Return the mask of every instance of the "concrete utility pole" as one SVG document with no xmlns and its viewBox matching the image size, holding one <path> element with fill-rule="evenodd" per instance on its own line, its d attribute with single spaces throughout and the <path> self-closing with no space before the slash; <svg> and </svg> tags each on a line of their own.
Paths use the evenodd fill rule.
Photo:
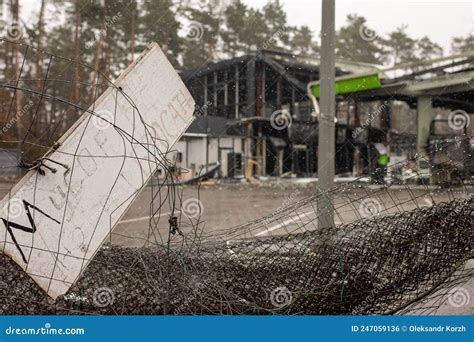
<svg viewBox="0 0 474 342">
<path fill-rule="evenodd" d="M 334 227 L 334 212 L 332 203 L 332 199 L 328 195 L 328 190 L 331 189 L 334 183 L 335 165 L 335 0 L 322 0 L 321 51 L 320 78 L 320 103 L 319 128 L 318 163 L 318 190 L 320 194 L 318 202 L 318 227 L 328 229 Z"/>
</svg>

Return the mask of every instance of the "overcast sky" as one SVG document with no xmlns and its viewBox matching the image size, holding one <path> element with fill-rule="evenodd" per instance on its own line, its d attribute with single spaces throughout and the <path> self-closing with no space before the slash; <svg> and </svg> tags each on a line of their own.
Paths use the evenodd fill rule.
<svg viewBox="0 0 474 342">
<path fill-rule="evenodd" d="M 431 1 L 421 0 L 416 1 L 400 0 L 387 1 L 381 0 L 336 0 L 336 27 L 343 25 L 348 14 L 356 13 L 365 17 L 368 21 L 368 26 L 376 30 L 379 35 L 383 35 L 404 24 L 408 24 L 408 32 L 412 38 L 420 38 L 425 35 L 442 46 L 446 53 L 450 53 L 450 43 L 453 36 L 466 35 L 474 30 L 474 0 L 443 1 L 429 0 Z M 308 25 L 318 38 L 319 36 L 321 21 L 321 0 L 280 0 L 287 13 L 289 25 Z M 22 0 L 22 11 L 28 17 L 39 10 L 39 0 Z M 254 8 L 262 8 L 268 0 L 241 0 Z"/>
<path fill-rule="evenodd" d="M 474 23 L 474 0 L 452 1 L 416 1 L 400 0 L 396 1 L 368 0 L 363 1 L 355 0 L 336 0 L 336 28 L 344 25 L 347 14 L 356 13 L 366 18 L 370 27 L 382 36 L 386 33 L 394 30 L 403 24 L 408 24 L 408 34 L 414 38 L 420 38 L 425 35 L 443 47 L 446 53 L 450 53 L 450 41 L 453 36 L 466 35 L 473 31 Z M 280 0 L 286 11 L 289 25 L 307 25 L 319 37 L 321 22 L 321 0 Z M 263 7 L 267 0 L 242 0 L 247 4 L 257 8 Z"/>
</svg>

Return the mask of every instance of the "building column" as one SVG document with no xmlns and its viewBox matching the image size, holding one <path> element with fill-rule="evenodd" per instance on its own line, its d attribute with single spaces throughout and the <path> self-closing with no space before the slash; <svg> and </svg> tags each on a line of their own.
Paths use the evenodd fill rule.
<svg viewBox="0 0 474 342">
<path fill-rule="evenodd" d="M 430 127 L 433 117 L 432 96 L 417 96 L 417 138 L 416 142 L 417 162 L 417 170 L 419 174 L 428 177 L 430 173 L 429 164 L 420 159 L 427 159 L 426 147 L 430 133 Z"/>
<path fill-rule="evenodd" d="M 203 155 L 204 168 L 206 172 L 208 171 L 209 155 L 209 137 L 210 136 L 206 135 L 203 140 L 204 150 L 204 157 Z"/>
</svg>

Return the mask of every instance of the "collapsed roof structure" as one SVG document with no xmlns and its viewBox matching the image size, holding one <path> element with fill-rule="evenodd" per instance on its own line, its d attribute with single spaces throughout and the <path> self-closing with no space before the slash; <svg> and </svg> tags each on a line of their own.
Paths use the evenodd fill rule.
<svg viewBox="0 0 474 342">
<path fill-rule="evenodd" d="M 194 174 L 209 163 L 219 162 L 222 166 L 219 176 L 234 176 L 242 173 L 248 160 L 254 160 L 258 166 L 255 170 L 256 175 L 280 175 L 288 171 L 307 176 L 314 175 L 317 169 L 317 121 L 312 114 L 314 110 L 307 92 L 307 84 L 319 79 L 319 60 L 312 58 L 265 50 L 256 53 L 250 53 L 243 56 L 205 65 L 195 70 L 184 71 L 181 75 L 197 102 L 197 119 L 187 132 L 178 148 L 183 168 L 194 169 Z M 336 76 L 357 75 L 363 73 L 379 73 L 382 83 L 380 88 L 337 95 L 336 173 L 367 174 L 373 168 L 369 146 L 373 143 L 384 142 L 390 145 L 394 156 L 412 157 L 416 154 L 423 154 L 432 144 L 430 137 L 440 134 L 435 130 L 443 125 L 442 132 L 448 131 L 452 138 L 457 135 L 470 136 L 474 124 L 469 115 L 474 112 L 472 86 L 474 53 L 466 53 L 413 64 L 402 65 L 387 69 L 372 65 L 341 61 L 337 63 Z M 458 111 L 467 123 L 458 130 L 448 127 L 448 112 Z M 196 151 L 195 145 L 206 146 L 203 152 L 190 155 L 189 151 Z M 473 172 L 472 160 L 464 167 Z M 363 157 L 357 161 L 357 154 Z"/>
</svg>

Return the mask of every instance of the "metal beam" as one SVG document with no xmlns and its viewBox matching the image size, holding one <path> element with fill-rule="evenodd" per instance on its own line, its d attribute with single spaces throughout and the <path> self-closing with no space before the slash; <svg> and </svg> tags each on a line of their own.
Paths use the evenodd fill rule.
<svg viewBox="0 0 474 342">
<path fill-rule="evenodd" d="M 406 87 L 402 90 L 404 94 L 415 95 L 422 95 L 426 94 L 431 91 L 434 94 L 438 94 L 442 91 L 443 94 L 455 92 L 466 91 L 471 91 L 474 84 L 474 72 L 466 72 L 454 74 L 449 74 L 434 78 L 422 81 L 415 81 L 408 83 Z M 453 92 L 450 88 L 454 87 L 455 89 Z"/>
</svg>

